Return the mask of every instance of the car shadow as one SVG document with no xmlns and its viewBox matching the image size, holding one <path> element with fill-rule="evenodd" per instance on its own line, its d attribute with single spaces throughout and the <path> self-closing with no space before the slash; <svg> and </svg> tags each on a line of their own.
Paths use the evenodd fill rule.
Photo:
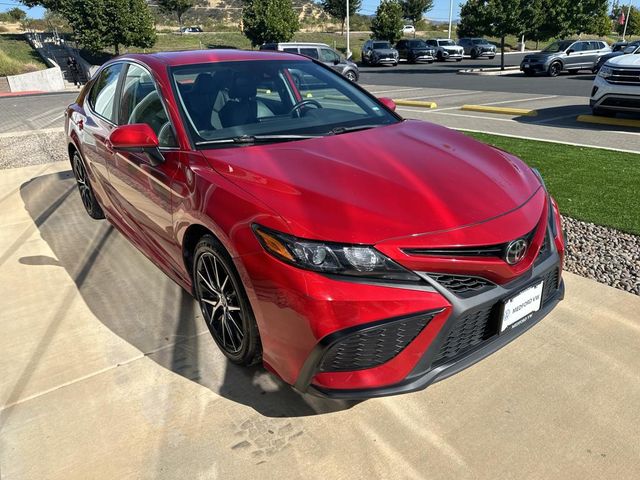
<svg viewBox="0 0 640 480">
<path fill-rule="evenodd" d="M 226 398 L 251 407 L 261 414 L 270 417 L 291 417 L 317 415 L 351 408 L 356 402 L 333 401 L 300 394 L 261 366 L 242 368 L 228 362 L 216 346 L 207 329 L 197 304 L 191 296 L 166 276 L 106 221 L 94 221 L 87 216 L 75 188 L 75 181 L 70 170 L 36 177 L 20 186 L 21 197 L 42 238 L 50 246 L 55 258 L 41 255 L 22 257 L 20 263 L 37 268 L 46 265 L 63 267 L 75 282 L 81 296 L 96 318 L 118 336 L 138 349 L 159 365 L 205 387 Z"/>
<path fill-rule="evenodd" d="M 549 127 L 560 128 L 591 130 L 595 132 L 600 132 L 604 130 L 614 130 L 619 131 L 625 127 L 600 124 L 577 122 L 576 119 L 579 115 L 592 115 L 592 111 L 588 104 L 588 98 L 583 105 L 567 105 L 547 108 L 537 109 L 537 116 L 523 116 L 515 117 L 514 120 L 520 123 L 532 125 L 544 125 Z M 623 114 L 621 113 L 617 115 L 618 118 L 639 119 L 640 114 Z M 637 129 L 629 128 L 629 131 L 637 132 Z"/>
</svg>

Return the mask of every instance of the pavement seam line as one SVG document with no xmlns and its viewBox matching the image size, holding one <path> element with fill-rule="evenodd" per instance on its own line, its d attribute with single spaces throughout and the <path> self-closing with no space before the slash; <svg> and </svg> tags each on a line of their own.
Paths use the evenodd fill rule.
<svg viewBox="0 0 640 480">
<path fill-rule="evenodd" d="M 28 401 L 30 401 L 58 390 L 77 383 L 97 376 L 119 367 L 128 365 L 136 361 L 147 357 L 153 354 L 173 347 L 180 342 L 176 341 L 149 351 L 147 352 L 140 352 L 140 354 L 125 360 L 85 375 L 81 376 L 47 389 L 0 407 L 0 412 L 12 408 Z M 192 336 L 188 337 L 189 340 L 209 333 L 208 331 L 204 331 Z"/>
</svg>

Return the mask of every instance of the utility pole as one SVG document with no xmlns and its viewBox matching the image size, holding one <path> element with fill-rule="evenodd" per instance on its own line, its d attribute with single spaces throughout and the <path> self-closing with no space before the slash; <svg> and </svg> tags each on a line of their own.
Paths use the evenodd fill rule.
<svg viewBox="0 0 640 480">
<path fill-rule="evenodd" d="M 351 53 L 350 50 L 350 35 L 349 14 L 349 0 L 346 0 L 346 36 L 347 34 L 346 41 L 346 55 L 347 59 L 349 58 Z"/>
<path fill-rule="evenodd" d="M 623 31 L 622 39 L 624 42 L 625 38 L 627 29 L 630 15 L 631 4 L 631 0 L 628 7 L 628 9 L 627 16 L 625 22 L 624 30 Z"/>
<path fill-rule="evenodd" d="M 448 34 L 448 38 L 451 39 L 452 30 L 452 26 L 453 8 L 453 0 L 450 0 L 450 4 L 449 21 Z"/>
</svg>

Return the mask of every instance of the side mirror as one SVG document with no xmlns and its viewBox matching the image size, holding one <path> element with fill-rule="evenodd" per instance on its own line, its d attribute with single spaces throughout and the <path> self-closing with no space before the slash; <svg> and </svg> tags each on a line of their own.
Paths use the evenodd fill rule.
<svg viewBox="0 0 640 480">
<path fill-rule="evenodd" d="M 575 50 L 574 49 L 570 49 L 566 51 L 567 55 L 569 55 L 575 52 Z"/>
<path fill-rule="evenodd" d="M 334 59 L 333 64 L 335 65 L 339 65 L 340 61 L 340 59 L 336 59 L 338 58 Z"/>
<path fill-rule="evenodd" d="M 377 99 L 387 108 L 392 111 L 395 111 L 397 107 L 395 103 L 391 98 L 385 97 L 381 97 Z"/>
<path fill-rule="evenodd" d="M 165 161 L 159 149 L 159 142 L 157 136 L 148 124 L 132 124 L 120 126 L 113 130 L 109 137 L 109 140 L 114 150 L 123 152 L 142 153 L 146 154 L 150 164 L 156 166 Z"/>
</svg>

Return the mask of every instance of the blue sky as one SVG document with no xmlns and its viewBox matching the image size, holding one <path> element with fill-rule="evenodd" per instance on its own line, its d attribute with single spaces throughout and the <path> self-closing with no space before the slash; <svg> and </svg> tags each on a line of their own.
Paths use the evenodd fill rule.
<svg viewBox="0 0 640 480">
<path fill-rule="evenodd" d="M 16 6 L 28 11 L 29 18 L 43 18 L 44 10 L 40 7 L 29 9 L 16 0 L 0 0 L 0 12 L 8 10 L 13 7 Z M 436 20 L 448 20 L 449 10 L 449 0 L 434 0 L 434 6 L 432 10 L 427 13 L 427 17 Z M 380 2 L 379 0 L 363 0 L 361 13 L 366 14 L 373 14 Z M 454 18 L 458 17 L 460 0 L 453 0 L 454 6 Z"/>
</svg>

